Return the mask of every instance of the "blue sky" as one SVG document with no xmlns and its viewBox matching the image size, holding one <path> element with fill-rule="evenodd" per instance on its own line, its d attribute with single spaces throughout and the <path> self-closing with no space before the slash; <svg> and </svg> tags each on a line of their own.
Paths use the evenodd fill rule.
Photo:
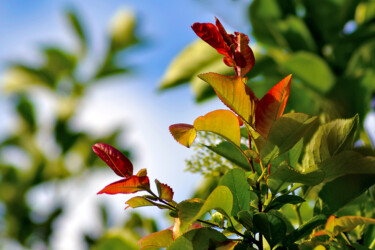
<svg viewBox="0 0 375 250">
<path fill-rule="evenodd" d="M 118 125 L 124 126 L 127 132 L 122 140 L 135 151 L 136 159 L 134 163 L 136 171 L 142 168 L 147 168 L 150 176 L 168 184 L 174 189 L 176 201 L 180 201 L 189 197 L 190 192 L 199 180 L 200 176 L 184 172 L 186 159 L 191 155 L 192 151 L 183 147 L 174 141 L 168 130 L 169 125 L 182 122 L 192 123 L 196 117 L 218 108 L 225 108 L 222 104 L 214 100 L 197 106 L 187 85 L 161 94 L 156 93 L 158 83 L 171 60 L 187 45 L 196 38 L 190 27 L 195 22 L 213 22 L 216 15 L 228 29 L 249 33 L 246 20 L 246 15 L 248 0 L 238 1 L 222 0 L 218 6 L 215 1 L 182 0 L 178 1 L 167 0 L 159 1 L 149 0 L 113 1 L 85 0 L 71 1 L 60 0 L 50 1 L 4 0 L 0 6 L 0 76 L 6 67 L 8 61 L 26 61 L 32 63 L 38 63 L 38 47 L 42 44 L 61 44 L 61 46 L 75 46 L 69 28 L 64 18 L 63 12 L 66 7 L 72 6 L 79 11 L 90 36 L 90 47 L 93 56 L 88 59 L 87 70 L 99 61 L 105 50 L 104 36 L 108 30 L 108 22 L 119 8 L 133 10 L 139 21 L 138 30 L 139 36 L 145 39 L 147 45 L 131 50 L 124 63 L 136 66 L 136 74 L 129 76 L 112 79 L 92 89 L 81 103 L 74 123 L 76 127 L 100 134 Z M 110 203 L 115 215 L 114 221 L 122 221 L 126 215 L 124 211 L 124 202 L 130 197 L 120 196 L 96 196 L 96 192 L 105 185 L 116 180 L 116 176 L 109 170 L 92 175 L 88 173 L 76 179 L 59 184 L 55 191 L 68 202 L 67 209 L 63 216 L 56 224 L 56 231 L 53 235 L 53 249 L 78 249 L 82 247 L 82 243 L 75 232 L 97 227 L 99 222 L 95 218 L 95 211 L 87 209 L 99 200 Z M 0 135 L 11 128 L 14 121 L 5 94 L 0 93 Z M 43 121 L 48 122 L 53 112 L 53 99 L 36 93 L 34 101 L 39 105 L 42 111 L 38 114 Z M 49 191 L 47 186 L 42 186 L 35 190 L 35 210 L 43 210 L 53 198 L 53 191 Z M 160 214 L 155 208 L 141 210 L 147 214 Z"/>
</svg>

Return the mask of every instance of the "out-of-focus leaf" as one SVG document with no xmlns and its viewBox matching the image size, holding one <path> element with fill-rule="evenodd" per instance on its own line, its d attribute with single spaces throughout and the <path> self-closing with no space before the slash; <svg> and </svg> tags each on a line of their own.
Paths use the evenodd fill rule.
<svg viewBox="0 0 375 250">
<path fill-rule="evenodd" d="M 184 232 L 187 227 L 196 220 L 198 219 L 206 213 L 214 209 L 218 211 L 227 215 L 231 214 L 233 203 L 233 196 L 229 188 L 225 186 L 219 186 L 214 189 L 207 199 L 203 204 L 198 202 L 184 201 L 180 203 L 178 207 L 179 211 L 178 213 L 181 220 L 180 231 Z"/>
<path fill-rule="evenodd" d="M 270 90 L 268 92 L 258 103 L 256 109 L 256 116 L 255 120 L 256 124 L 256 129 L 264 138 L 268 137 L 269 130 L 276 120 L 283 114 L 289 95 L 290 91 L 291 75 L 289 75 L 277 84 Z"/>
<path fill-rule="evenodd" d="M 167 201 L 172 201 L 174 193 L 171 187 L 166 184 L 161 183 L 157 180 L 155 180 L 156 185 L 158 190 L 159 198 L 160 198 Z"/>
<path fill-rule="evenodd" d="M 287 151 L 293 147 L 301 138 L 315 128 L 318 122 L 317 117 L 312 117 L 308 115 L 301 113 L 288 113 L 279 118 L 273 125 L 270 130 L 266 143 L 260 153 L 261 158 L 264 163 L 267 164 L 273 159 L 279 155 Z"/>
<path fill-rule="evenodd" d="M 326 215 L 330 215 L 332 214 L 352 200 L 357 197 L 365 191 L 370 187 L 375 184 L 375 174 L 353 174 L 337 178 L 331 182 L 325 184 L 319 193 L 319 197 L 323 200 L 323 204 L 321 208 L 322 212 Z"/>
<path fill-rule="evenodd" d="M 80 20 L 78 15 L 75 10 L 71 9 L 69 9 L 66 11 L 66 15 L 68 19 L 70 22 L 70 24 L 76 35 L 79 40 L 80 45 L 81 49 L 81 53 L 83 54 L 86 52 L 87 48 L 87 40 L 86 33 Z"/>
<path fill-rule="evenodd" d="M 243 170 L 237 168 L 230 170 L 224 175 L 219 183 L 219 185 L 227 186 L 232 193 L 233 197 L 233 201 L 232 216 L 236 216 L 239 211 L 245 211 L 249 210 L 250 204 L 250 190 L 245 173 Z"/>
<path fill-rule="evenodd" d="M 283 195 L 276 197 L 264 210 L 264 212 L 266 212 L 273 209 L 276 210 L 280 209 L 283 205 L 288 204 L 298 204 L 304 202 L 305 200 L 299 196 L 293 195 Z"/>
<path fill-rule="evenodd" d="M 198 40 L 193 43 L 184 49 L 173 61 L 169 66 L 167 70 L 160 83 L 159 88 L 161 90 L 173 87 L 189 81 L 193 76 L 194 78 L 196 74 L 206 72 L 200 69 L 206 67 L 214 62 L 219 61 L 225 68 L 230 69 L 225 66 L 221 60 L 222 56 L 219 54 L 202 40 Z"/>
<path fill-rule="evenodd" d="M 71 74 L 75 68 L 76 64 L 77 61 L 75 57 L 67 52 L 61 49 L 53 47 L 47 47 L 43 49 L 43 50 L 46 60 L 44 65 L 44 69 L 51 73 L 54 77 L 56 79 L 62 75 L 65 74 Z"/>
<path fill-rule="evenodd" d="M 129 177 L 133 175 L 133 166 L 131 162 L 128 158 L 115 148 L 107 144 L 103 143 L 96 143 L 92 148 L 95 153 L 119 176 L 124 177 Z"/>
<path fill-rule="evenodd" d="M 375 41 L 371 40 L 358 47 L 354 52 L 353 52 L 348 62 L 347 63 L 346 73 L 349 75 L 359 75 L 364 73 L 366 69 L 372 69 L 373 71 L 373 59 L 375 55 Z"/>
<path fill-rule="evenodd" d="M 128 231 L 124 230 L 110 230 L 103 236 L 102 236 L 92 248 L 94 250 L 105 250 L 109 249 L 114 250 L 121 250 L 126 249 L 131 250 L 135 250 L 139 249 L 139 247 L 136 240 L 134 240 L 134 236 Z"/>
<path fill-rule="evenodd" d="M 303 160 L 303 164 L 304 168 L 317 164 L 345 150 L 353 148 L 354 136 L 357 128 L 358 122 L 358 115 L 350 119 L 340 119 L 321 125 L 309 143 L 306 147 L 306 151 L 305 156 Z"/>
<path fill-rule="evenodd" d="M 305 84 L 314 90 L 320 93 L 326 93 L 334 86 L 335 82 L 335 75 L 331 70 L 328 64 L 320 57 L 315 54 L 306 52 L 298 52 L 287 58 L 279 62 L 282 68 L 283 67 L 285 72 L 292 72 L 294 77 L 301 80 Z"/>
<path fill-rule="evenodd" d="M 134 31 L 135 31 L 136 19 L 134 13 L 128 10 L 120 9 L 115 15 L 111 21 L 110 30 L 111 46 L 110 51 L 118 51 L 123 49 L 137 42 Z"/>
<path fill-rule="evenodd" d="M 197 250 L 214 249 L 229 240 L 220 232 L 210 228 L 200 228 L 191 230 L 177 238 L 167 249 L 170 250 L 182 250 L 180 249 L 189 250 Z"/>
<path fill-rule="evenodd" d="M 125 194 L 134 193 L 140 191 L 146 190 L 150 188 L 149 180 L 147 176 L 141 177 L 136 176 L 132 176 L 125 179 L 120 180 L 116 182 L 112 183 L 108 185 L 100 191 L 99 190 L 98 194 L 116 194 L 121 193 Z"/>
<path fill-rule="evenodd" d="M 138 243 L 141 247 L 141 249 L 160 248 L 164 247 L 168 247 L 173 241 L 173 233 L 171 229 L 166 229 L 161 231 L 153 233 L 147 236 L 142 238 Z"/>
<path fill-rule="evenodd" d="M 246 122 L 251 125 L 254 123 L 255 113 L 255 109 L 256 103 L 258 98 L 254 94 L 250 88 L 244 83 L 242 78 L 235 76 L 227 76 L 221 75 L 214 73 L 208 73 L 204 74 L 200 74 L 199 77 L 211 85 L 222 102 L 226 105 L 237 114 Z"/>
<path fill-rule="evenodd" d="M 36 123 L 35 116 L 34 107 L 31 101 L 25 96 L 22 95 L 18 97 L 17 110 L 21 117 L 25 120 L 31 131 L 34 131 L 36 128 Z"/>
<path fill-rule="evenodd" d="M 254 225 L 264 236 L 271 247 L 271 248 L 281 241 L 285 235 L 286 233 L 286 225 L 283 220 L 279 217 L 272 213 L 259 213 L 254 215 L 253 220 Z"/>
<path fill-rule="evenodd" d="M 70 129 L 68 124 L 68 120 L 64 119 L 58 119 L 56 122 L 54 130 L 54 135 L 57 142 L 61 147 L 62 148 L 62 152 L 65 153 L 74 145 L 82 135 L 84 134 L 75 132 Z"/>
</svg>

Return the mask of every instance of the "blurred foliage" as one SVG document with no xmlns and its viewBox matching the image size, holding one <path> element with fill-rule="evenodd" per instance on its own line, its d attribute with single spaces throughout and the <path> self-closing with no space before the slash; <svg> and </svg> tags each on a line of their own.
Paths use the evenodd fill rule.
<svg viewBox="0 0 375 250">
<path fill-rule="evenodd" d="M 109 35 L 105 38 L 108 42 L 107 52 L 99 65 L 95 65 L 96 69 L 91 75 L 83 75 L 81 69 L 90 52 L 89 39 L 87 28 L 83 24 L 80 17 L 76 11 L 69 9 L 65 13 L 78 45 L 74 51 L 69 48 L 62 48 L 56 45 L 45 46 L 41 48 L 42 62 L 38 65 L 30 65 L 19 62 L 10 64 L 3 76 L 2 87 L 9 97 L 9 101 L 16 121 L 10 133 L 0 141 L 0 203 L 4 212 L 1 219 L 1 237 L 5 239 L 12 239 L 24 246 L 32 248 L 36 244 L 48 246 L 54 223 L 59 216 L 64 212 L 65 207 L 64 200 L 57 195 L 47 214 L 41 215 L 35 220 L 35 212 L 31 208 L 31 201 L 27 199 L 31 192 L 44 184 L 53 185 L 68 178 L 72 178 L 81 174 L 86 170 L 85 166 L 94 167 L 96 160 L 91 151 L 91 146 L 98 141 L 117 145 L 117 138 L 123 130 L 119 128 L 113 130 L 103 137 L 97 137 L 73 127 L 72 123 L 81 100 L 92 87 L 105 77 L 115 76 L 128 72 L 128 68 L 119 64 L 117 58 L 119 54 L 138 42 L 135 33 L 135 17 L 132 13 L 124 11 L 118 12 L 111 23 Z M 41 120 L 41 110 L 33 98 L 36 90 L 39 94 L 51 97 L 57 102 L 50 125 Z M 148 233 L 156 231 L 154 222 L 141 220 L 138 215 L 134 215 L 129 222 L 138 228 L 140 223 L 150 223 Z M 97 249 L 103 249 L 105 239 L 102 239 Z M 103 238 L 117 237 L 115 232 Z M 129 156 L 129 152 L 126 148 L 120 149 Z M 94 243 L 96 239 L 85 238 L 90 242 Z M 140 238 L 139 234 L 135 239 Z M 124 226 L 129 229 L 129 225 Z"/>
</svg>

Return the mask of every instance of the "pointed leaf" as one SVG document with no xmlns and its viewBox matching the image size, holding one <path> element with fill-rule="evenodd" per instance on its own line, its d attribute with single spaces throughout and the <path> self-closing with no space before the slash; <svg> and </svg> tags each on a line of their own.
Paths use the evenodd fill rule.
<svg viewBox="0 0 375 250">
<path fill-rule="evenodd" d="M 143 197 L 138 196 L 130 199 L 125 203 L 128 206 L 124 208 L 126 209 L 130 207 L 133 208 L 134 208 L 146 206 L 154 206 L 154 203 L 151 201 Z"/>
<path fill-rule="evenodd" d="M 97 143 L 92 147 L 95 154 L 97 154 L 114 172 L 118 175 L 122 177 L 128 177 L 133 175 L 133 166 L 129 159 L 119 151 L 113 147 L 109 145 L 102 143 Z"/>
<path fill-rule="evenodd" d="M 139 177 L 146 176 L 147 176 L 147 169 L 142 169 L 140 170 L 139 170 L 137 174 L 135 175 Z"/>
<path fill-rule="evenodd" d="M 168 247 L 173 241 L 173 234 L 171 229 L 166 229 L 161 231 L 153 233 L 140 239 L 138 243 L 140 245 L 141 249 L 155 248 L 159 248 Z"/>
<path fill-rule="evenodd" d="M 214 73 L 208 73 L 204 74 L 200 74 L 198 77 L 206 82 L 211 85 L 222 102 L 226 105 L 233 111 L 237 114 L 245 121 L 251 125 L 254 123 L 255 114 L 255 110 L 257 99 L 251 89 L 243 82 L 243 78 L 235 76 L 227 76 L 221 75 Z"/>
<path fill-rule="evenodd" d="M 293 147 L 301 138 L 307 134 L 316 127 L 318 122 L 317 117 L 312 117 L 308 115 L 301 113 L 288 113 L 279 118 L 272 126 L 267 139 L 266 144 L 261 151 L 261 158 L 264 164 L 269 164 L 268 163 L 279 155 L 287 151 Z"/>
<path fill-rule="evenodd" d="M 289 75 L 273 87 L 259 102 L 256 109 L 256 116 L 255 120 L 256 126 L 256 130 L 265 138 L 267 138 L 270 129 L 273 124 L 283 113 L 290 93 L 290 89 L 291 79 L 292 75 Z"/>
<path fill-rule="evenodd" d="M 305 200 L 299 196 L 293 195 L 282 195 L 277 197 L 265 208 L 264 212 L 266 212 L 273 209 L 276 210 L 280 209 L 280 208 L 286 204 L 298 204 L 304 202 Z"/>
<path fill-rule="evenodd" d="M 253 67 L 255 63 L 255 60 L 254 55 L 252 50 L 249 46 L 249 41 L 250 43 L 248 36 L 242 33 L 235 32 L 236 37 L 235 38 L 235 44 L 237 45 L 235 51 L 236 70 L 238 75 L 242 77 L 244 77 Z"/>
<path fill-rule="evenodd" d="M 255 226 L 264 236 L 271 247 L 271 248 L 276 245 L 276 244 L 282 240 L 286 233 L 286 225 L 283 220 L 283 219 L 276 215 L 277 214 L 267 213 L 257 213 L 259 214 L 255 214 L 253 218 L 253 222 Z"/>
<path fill-rule="evenodd" d="M 240 147 L 240 127 L 238 117 L 232 112 L 228 110 L 215 110 L 203 116 L 198 117 L 194 122 L 194 126 L 197 131 L 207 131 L 215 133 L 222 136 L 234 144 Z"/>
<path fill-rule="evenodd" d="M 70 22 L 71 27 L 72 27 L 76 34 L 79 39 L 82 53 L 85 53 L 87 48 L 87 38 L 85 32 L 77 14 L 75 10 L 73 9 L 69 9 L 66 14 Z"/>
<path fill-rule="evenodd" d="M 240 169 L 236 168 L 230 170 L 224 175 L 219 183 L 219 185 L 227 186 L 232 193 L 233 197 L 233 203 L 232 216 L 236 216 L 239 211 L 249 210 L 250 206 L 250 188 L 244 171 Z"/>
<path fill-rule="evenodd" d="M 194 126 L 187 124 L 174 124 L 169 127 L 170 132 L 177 142 L 189 148 L 195 139 L 196 137 L 196 131 L 194 127 Z"/>
<path fill-rule="evenodd" d="M 149 180 L 147 176 L 140 177 L 136 176 L 131 176 L 131 177 L 112 183 L 106 186 L 105 188 L 98 192 L 98 194 L 106 193 L 107 194 L 115 194 L 122 193 L 127 194 L 149 189 Z"/>
<path fill-rule="evenodd" d="M 158 190 L 159 198 L 160 198 L 167 201 L 172 201 L 174 193 L 171 187 L 166 184 L 161 183 L 157 180 L 155 180 L 156 185 Z"/>
<path fill-rule="evenodd" d="M 334 225 L 333 232 L 335 235 L 341 232 L 347 232 L 353 230 L 356 226 L 360 225 L 364 225 L 375 224 L 375 219 L 363 217 L 355 216 L 342 216 L 344 217 L 336 218 L 334 220 Z M 328 220 L 327 223 L 328 225 Z"/>
</svg>

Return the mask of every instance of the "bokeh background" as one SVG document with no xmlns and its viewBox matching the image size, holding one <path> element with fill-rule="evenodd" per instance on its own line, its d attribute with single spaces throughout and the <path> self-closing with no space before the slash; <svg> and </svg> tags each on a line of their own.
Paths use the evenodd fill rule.
<svg viewBox="0 0 375 250">
<path fill-rule="evenodd" d="M 9 249 L 137 249 L 137 239 L 154 231 L 168 227 L 173 223 L 157 208 L 144 208 L 124 211 L 124 203 L 130 196 L 95 195 L 99 190 L 118 178 L 91 152 L 91 146 L 97 142 L 109 143 L 119 148 L 132 159 L 135 169 L 147 168 L 150 177 L 169 184 L 175 190 L 175 200 L 179 201 L 191 197 L 202 179 L 202 175 L 185 172 L 185 162 L 194 152 L 177 144 L 169 133 L 168 126 L 175 123 L 192 123 L 196 117 L 223 106 L 218 100 L 212 97 L 213 91 L 194 77 L 199 73 L 211 71 L 229 74 L 231 69 L 222 67 L 221 59 L 206 44 L 194 42 L 197 38 L 189 27 L 195 22 L 213 22 L 216 15 L 227 29 L 249 34 L 258 63 L 248 75 L 250 87 L 260 96 L 287 74 L 294 73 L 293 87 L 287 109 L 318 115 L 322 122 L 341 117 L 348 118 L 359 112 L 361 123 L 358 144 L 374 147 L 375 135 L 374 109 L 375 77 L 375 2 L 370 0 L 253 0 L 217 0 L 109 1 L 62 0 L 50 1 L 3 0 L 0 6 L 0 74 L 1 82 L 0 107 L 0 248 Z M 181 52 L 190 45 L 188 52 Z"/>
</svg>

